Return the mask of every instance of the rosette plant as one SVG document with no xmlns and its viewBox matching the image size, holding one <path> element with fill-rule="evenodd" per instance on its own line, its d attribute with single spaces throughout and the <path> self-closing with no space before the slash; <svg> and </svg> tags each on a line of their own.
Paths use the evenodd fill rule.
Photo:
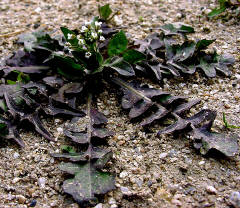
<svg viewBox="0 0 240 208">
<path fill-rule="evenodd" d="M 140 126 L 147 128 L 152 124 L 158 122 L 159 126 L 158 136 L 162 134 L 174 134 L 186 132 L 191 133 L 193 146 L 203 154 L 207 154 L 212 148 L 232 158 L 239 150 L 236 135 L 229 136 L 210 131 L 217 112 L 205 109 L 195 114 L 188 114 L 191 108 L 200 103 L 199 99 L 188 101 L 187 96 L 175 96 L 168 92 L 163 91 L 138 82 L 139 78 L 135 74 L 149 77 L 161 82 L 163 76 L 180 76 L 194 74 L 200 67 L 208 77 L 216 77 L 216 70 L 222 72 L 226 75 L 231 75 L 227 67 L 235 62 L 230 56 L 219 56 L 215 53 L 211 55 L 204 51 L 214 40 L 208 40 L 188 41 L 186 34 L 194 32 L 192 27 L 181 24 L 169 24 L 161 27 L 162 33 L 156 33 L 132 44 L 128 48 L 128 40 L 123 30 L 118 31 L 110 27 L 106 23 L 112 12 L 108 4 L 99 8 L 100 17 L 94 17 L 91 22 L 87 22 L 78 29 L 72 30 L 65 27 L 60 27 L 63 34 L 60 38 L 53 38 L 48 34 L 42 31 L 21 35 L 18 42 L 24 44 L 25 50 L 16 51 L 10 58 L 5 60 L 5 64 L 1 67 L 0 76 L 2 82 L 0 86 L 0 138 L 7 139 L 14 139 L 20 146 L 24 147 L 24 143 L 21 138 L 19 132 L 23 122 L 30 122 L 38 133 L 47 139 L 55 141 L 51 133 L 46 129 L 41 121 L 41 116 L 56 116 L 73 117 L 69 125 L 65 126 L 62 133 L 72 142 L 73 147 L 65 147 L 63 153 L 53 153 L 51 156 L 69 161 L 61 163 L 59 169 L 75 177 L 63 181 L 63 191 L 71 195 L 80 205 L 96 204 L 99 195 L 103 194 L 115 188 L 114 175 L 109 169 L 108 162 L 111 158 L 112 152 L 104 146 L 106 138 L 115 134 L 106 128 L 107 118 L 96 109 L 95 101 L 99 93 L 112 86 L 120 88 L 116 95 L 122 95 L 121 104 L 124 109 L 129 111 L 129 118 L 133 121 L 139 121 Z M 180 45 L 175 41 L 175 35 L 181 35 L 186 39 L 184 43 Z M 79 121 L 85 125 L 81 129 L 78 125 Z"/>
</svg>

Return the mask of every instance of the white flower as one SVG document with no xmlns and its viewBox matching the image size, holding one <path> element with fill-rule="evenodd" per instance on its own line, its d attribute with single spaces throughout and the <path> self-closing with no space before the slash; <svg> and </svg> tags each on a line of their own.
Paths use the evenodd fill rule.
<svg viewBox="0 0 240 208">
<path fill-rule="evenodd" d="M 67 34 L 67 39 L 70 40 L 74 38 L 74 35 L 70 33 Z"/>
<path fill-rule="evenodd" d="M 85 26 L 82 26 L 81 31 L 82 32 L 87 32 L 88 30 L 89 29 Z"/>
<path fill-rule="evenodd" d="M 91 22 L 85 21 L 85 24 L 86 26 L 91 25 Z"/>
<path fill-rule="evenodd" d="M 82 49 L 87 50 L 87 48 L 84 44 L 82 47 Z"/>
<path fill-rule="evenodd" d="M 96 39 L 98 36 L 96 32 L 92 32 L 91 35 L 93 38 L 94 39 Z"/>
<path fill-rule="evenodd" d="M 70 47 L 72 45 L 68 42 L 67 42 L 64 44 L 68 47 Z"/>
<path fill-rule="evenodd" d="M 88 59 L 92 54 L 90 52 L 86 52 L 85 55 L 86 58 Z"/>
<path fill-rule="evenodd" d="M 77 35 L 77 38 L 78 40 L 81 39 L 82 36 L 81 35 Z"/>
<path fill-rule="evenodd" d="M 95 25 L 96 27 L 100 27 L 102 24 L 102 22 L 97 22 L 96 20 Z"/>
<path fill-rule="evenodd" d="M 102 36 L 100 36 L 100 41 L 105 41 L 105 38 Z"/>
<path fill-rule="evenodd" d="M 81 45 L 85 44 L 85 41 L 83 39 L 79 39 L 79 40 L 78 44 Z"/>
<path fill-rule="evenodd" d="M 100 29 L 99 31 L 98 29 L 98 33 L 102 34 L 100 33 L 104 32 Z"/>
</svg>

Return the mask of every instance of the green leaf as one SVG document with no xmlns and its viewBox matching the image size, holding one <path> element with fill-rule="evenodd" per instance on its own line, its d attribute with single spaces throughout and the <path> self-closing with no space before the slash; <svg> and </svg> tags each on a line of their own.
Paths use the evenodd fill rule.
<svg viewBox="0 0 240 208">
<path fill-rule="evenodd" d="M 222 13 L 226 10 L 226 6 L 225 5 L 222 7 L 213 9 L 207 16 L 210 18 L 214 17 Z"/>
<path fill-rule="evenodd" d="M 63 191 L 73 196 L 74 199 L 79 203 L 81 203 L 89 201 L 97 201 L 96 196 L 100 194 L 104 194 L 111 190 L 115 188 L 114 182 L 115 184 L 114 176 L 110 173 L 97 170 L 98 167 L 92 162 L 88 162 L 83 165 L 71 163 L 63 163 L 59 166 L 60 170 L 61 170 L 70 174 L 75 175 L 73 179 L 69 179 L 63 182 Z"/>
<path fill-rule="evenodd" d="M 201 50 L 205 49 L 216 40 L 211 40 L 203 39 L 198 41 L 197 40 L 196 48 L 197 50 Z"/>
<path fill-rule="evenodd" d="M 7 80 L 7 84 L 11 85 L 15 85 L 16 83 L 16 81 L 11 80 Z"/>
<path fill-rule="evenodd" d="M 17 80 L 18 82 L 25 83 L 25 84 L 29 82 L 30 80 L 30 76 L 26 74 L 25 74 L 22 72 L 16 72 L 18 73 Z"/>
<path fill-rule="evenodd" d="M 223 113 L 223 121 L 226 128 L 229 128 L 240 129 L 240 126 L 237 126 L 229 124 L 228 123 L 226 119 L 226 116 L 224 112 Z"/>
<path fill-rule="evenodd" d="M 70 153 L 76 153 L 75 149 L 73 147 L 66 145 L 62 145 L 61 148 L 63 151 Z"/>
<path fill-rule="evenodd" d="M 132 67 L 129 63 L 123 60 L 123 58 L 117 57 L 113 57 L 110 62 L 112 63 L 108 63 L 104 65 L 113 69 L 119 73 L 120 74 L 124 76 L 134 76 L 135 74 L 135 72 Z"/>
<path fill-rule="evenodd" d="M 100 67 L 103 63 L 103 55 L 102 57 L 101 53 L 97 52 L 96 54 L 96 58 L 98 62 L 98 63 Z"/>
<path fill-rule="evenodd" d="M 72 32 L 74 31 L 67 29 L 69 28 L 63 27 L 60 28 L 64 36 L 67 41 L 68 42 L 73 46 L 77 47 L 78 45 L 78 40 L 77 40 L 75 32 Z M 68 34 L 71 34 L 75 37 L 71 39 L 68 39 Z"/>
<path fill-rule="evenodd" d="M 81 65 L 77 63 L 74 62 L 76 61 L 72 58 L 67 56 L 55 56 L 60 63 L 64 65 L 61 66 L 60 64 L 61 68 L 64 67 L 70 67 L 70 68 L 82 71 L 84 71 L 84 67 Z"/>
<path fill-rule="evenodd" d="M 128 41 L 124 32 L 124 31 L 121 30 L 119 33 L 115 34 L 111 40 L 110 41 L 108 47 L 108 52 L 109 56 L 119 55 L 120 54 L 126 50 L 127 49 Z"/>
<path fill-rule="evenodd" d="M 109 17 L 111 15 L 112 11 L 109 5 L 110 4 L 107 4 L 101 7 L 99 7 L 99 12 L 101 19 L 105 20 L 106 21 Z"/>
<path fill-rule="evenodd" d="M 123 55 L 124 62 L 125 61 L 129 63 L 134 64 L 138 62 L 146 59 L 146 56 L 142 53 L 136 50 L 133 49 L 126 51 Z"/>
<path fill-rule="evenodd" d="M 0 136 L 4 136 L 8 134 L 8 132 L 7 125 L 3 123 L 0 123 Z"/>
<path fill-rule="evenodd" d="M 174 61 L 183 61 L 189 58 L 190 57 L 192 57 L 194 53 L 196 45 L 196 43 L 192 41 L 188 41 L 184 42 L 181 46 L 175 46 L 176 48 L 176 53 L 174 57 L 173 58 Z"/>
<path fill-rule="evenodd" d="M 4 111 L 6 112 L 7 111 L 7 107 L 4 99 L 0 99 L 0 108 Z"/>
<path fill-rule="evenodd" d="M 216 72 L 214 64 L 209 63 L 203 58 L 200 59 L 200 64 L 197 66 L 202 69 L 206 75 L 206 76 L 210 77 L 214 77 L 216 76 Z"/>
</svg>

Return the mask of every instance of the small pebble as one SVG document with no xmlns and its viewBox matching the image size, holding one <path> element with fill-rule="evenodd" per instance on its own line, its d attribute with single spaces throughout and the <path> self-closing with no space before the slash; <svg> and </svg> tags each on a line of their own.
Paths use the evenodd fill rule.
<svg viewBox="0 0 240 208">
<path fill-rule="evenodd" d="M 181 13 L 177 13 L 176 16 L 178 19 L 182 18 L 182 14 Z"/>
<path fill-rule="evenodd" d="M 46 179 L 42 177 L 38 179 L 38 183 L 40 188 L 45 188 Z"/>
<path fill-rule="evenodd" d="M 36 13 L 40 13 L 41 9 L 42 8 L 38 7 L 34 10 Z"/>
<path fill-rule="evenodd" d="M 37 203 L 37 200 L 33 199 L 29 205 L 29 207 L 35 207 Z"/>
<path fill-rule="evenodd" d="M 22 204 L 24 204 L 26 200 L 26 198 L 25 197 L 21 195 L 17 195 L 16 198 L 17 198 L 19 203 Z"/>
<path fill-rule="evenodd" d="M 217 190 L 212 186 L 206 186 L 206 191 L 210 194 L 217 194 Z"/>
<path fill-rule="evenodd" d="M 59 127 L 58 126 L 57 131 L 60 135 L 61 134 L 63 133 L 63 128 Z"/>
<path fill-rule="evenodd" d="M 125 178 L 128 174 L 128 172 L 126 171 L 122 171 L 119 176 L 121 178 Z"/>
<path fill-rule="evenodd" d="M 137 178 L 136 183 L 138 186 L 139 187 L 141 187 L 143 183 L 144 182 L 140 179 L 138 179 Z"/>
<path fill-rule="evenodd" d="M 16 184 L 19 180 L 20 182 L 20 178 L 17 177 L 13 179 L 12 182 L 14 184 Z"/>
<path fill-rule="evenodd" d="M 116 138 L 119 140 L 123 140 L 124 138 L 124 136 L 122 135 L 120 135 Z"/>
<path fill-rule="evenodd" d="M 114 18 L 114 22 L 115 20 L 116 25 L 122 25 L 123 23 L 123 21 L 119 16 L 115 15 Z"/>
<path fill-rule="evenodd" d="M 178 199 L 174 199 L 170 202 L 173 202 L 171 203 L 177 206 L 181 207 L 182 205 L 181 201 L 177 200 Z"/>
<path fill-rule="evenodd" d="M 55 123 L 57 124 L 61 122 L 61 120 L 59 119 L 55 119 Z"/>
<path fill-rule="evenodd" d="M 230 196 L 230 200 L 231 206 L 232 204 L 234 208 L 240 208 L 240 192 L 232 192 Z"/>
<path fill-rule="evenodd" d="M 93 208 L 103 208 L 103 204 L 102 203 L 100 203 L 98 204 Z"/>
<path fill-rule="evenodd" d="M 213 10 L 210 9 L 206 9 L 205 11 L 204 9 L 204 14 L 207 15 Z"/>
<path fill-rule="evenodd" d="M 205 164 L 205 160 L 204 162 L 203 160 L 198 163 L 200 165 L 201 165 Z"/>
<path fill-rule="evenodd" d="M 116 200 L 114 198 L 110 198 L 108 202 L 110 205 L 116 204 Z"/>
<path fill-rule="evenodd" d="M 120 187 L 120 189 L 122 193 L 127 195 L 128 193 L 129 195 L 129 189 L 126 187 L 122 187 L 124 186 Z"/>
<path fill-rule="evenodd" d="M 14 158 L 15 159 L 16 159 L 20 156 L 19 153 L 15 152 L 13 156 Z"/>
<path fill-rule="evenodd" d="M 159 156 L 160 159 L 165 159 L 163 158 L 167 157 L 168 153 L 161 153 Z"/>
</svg>

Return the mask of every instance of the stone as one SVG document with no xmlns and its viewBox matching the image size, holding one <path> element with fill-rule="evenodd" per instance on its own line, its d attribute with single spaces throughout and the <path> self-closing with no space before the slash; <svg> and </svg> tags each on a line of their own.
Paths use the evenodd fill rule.
<svg viewBox="0 0 240 208">
<path fill-rule="evenodd" d="M 165 159 L 163 158 L 167 157 L 168 153 L 161 153 L 159 156 L 160 159 Z"/>
<path fill-rule="evenodd" d="M 178 19 L 182 18 L 182 14 L 181 13 L 177 13 L 176 16 Z"/>
<path fill-rule="evenodd" d="M 38 183 L 40 188 L 45 188 L 46 179 L 42 177 L 38 179 Z"/>
<path fill-rule="evenodd" d="M 136 184 L 139 186 L 137 187 L 141 187 L 143 183 L 144 182 L 140 179 L 136 179 Z"/>
<path fill-rule="evenodd" d="M 181 207 L 182 205 L 181 201 L 177 200 L 178 199 L 174 199 L 170 202 L 173 202 L 171 203 L 177 206 Z"/>
<path fill-rule="evenodd" d="M 170 199 L 170 193 L 166 190 L 162 188 L 158 187 L 154 197 L 159 200 L 164 200 L 169 201 Z"/>
<path fill-rule="evenodd" d="M 35 207 L 37 203 L 37 200 L 34 199 L 30 202 L 29 207 Z"/>
<path fill-rule="evenodd" d="M 206 186 L 206 191 L 210 194 L 217 194 L 217 190 L 212 186 Z"/>
<path fill-rule="evenodd" d="M 20 204 L 24 204 L 26 202 L 26 198 L 25 197 L 21 195 L 17 195 L 16 197 L 18 201 Z"/>
<path fill-rule="evenodd" d="M 122 171 L 119 176 L 121 178 L 125 178 L 128 174 L 128 172 L 126 171 Z"/>
<path fill-rule="evenodd" d="M 110 205 L 116 204 L 116 200 L 114 198 L 110 198 L 108 202 Z"/>
<path fill-rule="evenodd" d="M 123 194 L 128 195 L 129 193 L 129 189 L 126 187 L 121 186 L 120 189 Z"/>
<path fill-rule="evenodd" d="M 98 204 L 93 208 L 103 208 L 103 204 L 102 203 L 100 203 Z"/>
<path fill-rule="evenodd" d="M 207 15 L 213 10 L 210 9 L 206 9 L 205 11 L 204 9 L 204 14 Z"/>
<path fill-rule="evenodd" d="M 13 155 L 14 159 L 16 159 L 20 156 L 19 153 L 15 152 Z"/>
<path fill-rule="evenodd" d="M 21 180 L 19 179 L 21 178 L 17 177 L 13 179 L 12 182 L 14 184 L 15 184 Z"/>
<path fill-rule="evenodd" d="M 57 131 L 60 135 L 61 134 L 63 133 L 63 128 L 59 127 L 58 126 Z"/>
<path fill-rule="evenodd" d="M 240 192 L 232 192 L 230 196 L 230 201 L 231 205 L 235 208 L 240 208 Z"/>
<path fill-rule="evenodd" d="M 204 165 L 205 164 L 205 160 L 204 162 L 203 160 L 198 163 L 200 165 Z"/>
</svg>

